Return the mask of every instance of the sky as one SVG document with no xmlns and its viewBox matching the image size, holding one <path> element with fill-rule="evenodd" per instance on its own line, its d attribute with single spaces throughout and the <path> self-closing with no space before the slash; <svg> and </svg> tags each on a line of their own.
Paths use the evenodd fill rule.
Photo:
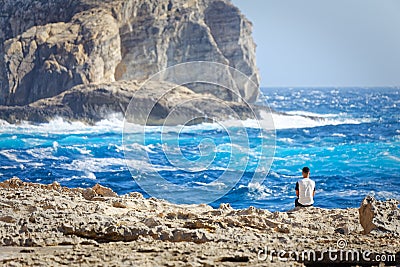
<svg viewBox="0 0 400 267">
<path fill-rule="evenodd" d="M 318 87 L 331 86 L 335 87 L 352 86 L 368 87 L 381 86 L 400 86 L 400 0 L 251 0 L 231 0 L 253 24 L 253 36 L 257 45 L 256 53 L 257 59 L 257 65 L 260 71 L 261 87 L 294 87 L 311 86 Z"/>
</svg>

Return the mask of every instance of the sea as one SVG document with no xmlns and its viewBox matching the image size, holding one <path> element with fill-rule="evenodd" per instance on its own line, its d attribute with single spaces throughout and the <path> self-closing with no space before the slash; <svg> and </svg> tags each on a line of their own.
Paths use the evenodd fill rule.
<svg viewBox="0 0 400 267">
<path fill-rule="evenodd" d="M 0 182 L 15 176 L 24 181 L 47 184 L 56 181 L 67 187 L 91 187 L 97 183 L 111 188 L 120 195 L 139 191 L 146 197 L 156 197 L 180 204 L 187 203 L 207 203 L 217 208 L 221 203 L 228 203 L 234 208 L 240 209 L 252 206 L 273 211 L 285 211 L 294 208 L 296 181 L 301 178 L 301 167 L 308 166 L 311 170 L 310 178 L 316 181 L 315 206 L 325 208 L 340 208 L 359 207 L 362 200 L 367 194 L 381 200 L 394 198 L 400 201 L 400 88 L 385 88 L 263 88 L 258 103 L 272 109 L 274 128 L 264 131 L 253 121 L 233 121 L 222 124 L 210 122 L 196 125 L 160 126 L 133 126 L 126 132 L 124 119 L 112 114 L 106 119 L 94 125 L 87 125 L 81 122 L 69 123 L 60 118 L 45 124 L 28 123 L 12 124 L 0 120 Z M 187 193 L 180 194 L 181 189 Z"/>
</svg>

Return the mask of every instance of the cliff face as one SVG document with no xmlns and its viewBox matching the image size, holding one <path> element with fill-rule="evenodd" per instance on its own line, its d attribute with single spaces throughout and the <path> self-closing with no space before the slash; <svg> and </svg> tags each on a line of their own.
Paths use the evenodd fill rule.
<svg viewBox="0 0 400 267">
<path fill-rule="evenodd" d="M 90 0 L 53 0 L 44 2 L 37 0 L 3 0 L 0 6 L 0 105 L 26 105 L 40 99 L 55 96 L 78 85 L 123 80 L 141 80 L 169 66 L 190 61 L 212 61 L 229 65 L 246 74 L 258 85 L 259 79 L 255 61 L 255 46 L 251 37 L 251 23 L 227 0 L 190 0 L 186 1 L 160 0 L 143 1 L 139 0 L 100 1 Z M 238 99 L 228 90 L 204 86 L 191 86 L 196 93 L 211 93 L 220 98 L 230 101 Z M 249 102 L 255 101 L 258 95 L 258 91 L 246 86 L 238 89 L 242 97 Z"/>
<path fill-rule="evenodd" d="M 113 81 L 115 68 L 120 59 L 120 42 L 117 25 L 112 16 L 100 10 L 98 18 L 84 12 L 73 18 L 73 23 L 67 23 L 61 22 L 32 27 L 21 35 L 6 41 L 4 45 L 6 69 L 8 80 L 8 93 L 5 104 L 12 105 L 24 105 L 40 99 L 56 95 L 79 84 L 85 84 L 104 81 Z"/>
</svg>

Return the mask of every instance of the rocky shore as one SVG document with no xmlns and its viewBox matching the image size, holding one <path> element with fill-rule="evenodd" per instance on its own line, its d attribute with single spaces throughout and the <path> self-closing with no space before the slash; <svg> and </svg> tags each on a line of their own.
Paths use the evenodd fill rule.
<svg viewBox="0 0 400 267">
<path fill-rule="evenodd" d="M 329 210 L 315 207 L 305 208 L 283 212 L 272 212 L 252 207 L 241 210 L 233 210 L 229 204 L 222 204 L 217 210 L 205 204 L 199 205 L 177 205 L 153 198 L 147 199 L 137 192 L 119 196 L 110 189 L 99 185 L 87 189 L 61 187 L 57 182 L 47 185 L 22 182 L 17 177 L 0 183 L 0 264 L 6 266 L 57 266 L 61 265 L 84 266 L 277 266 L 313 266 L 392 265 L 400 264 L 400 211 L 396 200 L 381 202 L 369 197 L 365 198 L 360 208 L 338 209 Z"/>
</svg>

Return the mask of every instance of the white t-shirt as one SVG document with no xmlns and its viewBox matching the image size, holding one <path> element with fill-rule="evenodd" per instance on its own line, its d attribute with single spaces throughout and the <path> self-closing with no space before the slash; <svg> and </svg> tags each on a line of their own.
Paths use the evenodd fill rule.
<svg viewBox="0 0 400 267">
<path fill-rule="evenodd" d="M 299 197 L 298 202 L 303 205 L 312 205 L 314 202 L 313 198 L 313 194 L 315 190 L 315 182 L 309 178 L 304 178 L 300 180 L 299 180 L 296 185 L 296 190 L 300 191 L 299 192 Z"/>
</svg>

